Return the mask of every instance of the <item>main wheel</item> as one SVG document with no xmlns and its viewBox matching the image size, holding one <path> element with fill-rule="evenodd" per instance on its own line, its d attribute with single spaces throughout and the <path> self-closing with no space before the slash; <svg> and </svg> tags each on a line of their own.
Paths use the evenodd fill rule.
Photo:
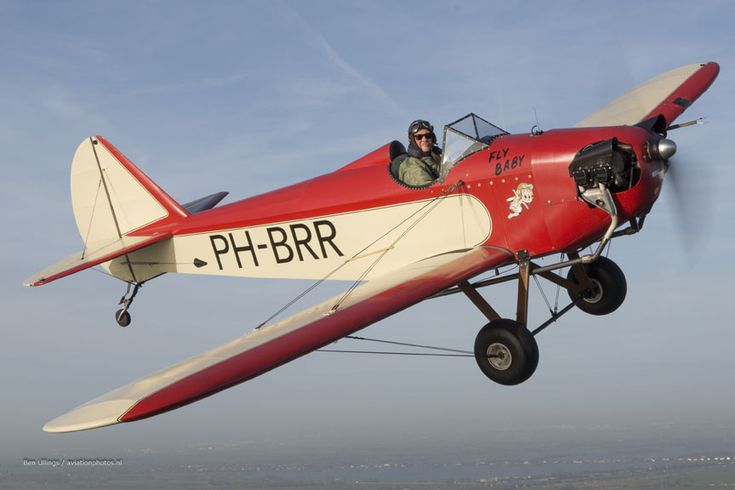
<svg viewBox="0 0 735 490">
<path fill-rule="evenodd" d="M 130 324 L 131 320 L 131 316 L 127 310 L 120 309 L 116 312 L 115 317 L 117 322 L 120 327 L 126 327 Z"/>
<path fill-rule="evenodd" d="M 605 315 L 611 313 L 621 306 L 626 296 L 627 286 L 625 277 L 621 269 L 611 260 L 605 257 L 600 257 L 592 263 L 584 265 L 585 270 L 591 281 L 591 288 L 582 292 L 582 300 L 575 305 L 581 310 L 592 315 Z M 567 279 L 573 282 L 578 282 L 572 268 L 567 274 Z M 570 298 L 573 302 L 576 298 L 572 292 L 568 291 Z"/>
<path fill-rule="evenodd" d="M 517 322 L 509 319 L 501 319 L 489 323 L 481 329 L 476 338 L 474 351 L 476 360 L 482 372 L 490 379 L 500 384 L 507 385 L 517 385 L 528 379 L 535 371 L 538 364 L 539 356 L 538 346 L 532 334 L 523 326 Z"/>
</svg>

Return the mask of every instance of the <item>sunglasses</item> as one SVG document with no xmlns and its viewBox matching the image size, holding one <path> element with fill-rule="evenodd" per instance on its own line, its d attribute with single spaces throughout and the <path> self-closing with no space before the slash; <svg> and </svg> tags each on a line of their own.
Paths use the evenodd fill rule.
<svg viewBox="0 0 735 490">
<path fill-rule="evenodd" d="M 414 135 L 414 139 L 418 141 L 425 139 L 433 140 L 431 133 L 422 133 L 424 134 L 420 134 Z"/>
</svg>

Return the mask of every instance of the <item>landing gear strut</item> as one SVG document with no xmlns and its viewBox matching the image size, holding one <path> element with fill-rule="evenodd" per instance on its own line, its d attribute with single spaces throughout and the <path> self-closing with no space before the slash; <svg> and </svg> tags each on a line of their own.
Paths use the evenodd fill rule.
<svg viewBox="0 0 735 490">
<path fill-rule="evenodd" d="M 581 257 L 574 250 L 568 253 L 569 260 L 548 266 L 541 267 L 531 261 L 523 250 L 518 255 L 519 273 L 481 281 L 471 284 L 466 281 L 435 296 L 464 292 L 467 296 L 490 321 L 476 336 L 474 352 L 476 361 L 482 372 L 493 381 L 505 385 L 520 384 L 532 376 L 538 366 L 539 352 L 535 336 L 575 306 L 589 314 L 604 315 L 613 312 L 623 303 L 626 293 L 626 280 L 620 268 L 612 261 L 600 255 Z M 572 302 L 561 310 L 552 312 L 551 318 L 532 331 L 527 328 L 528 312 L 529 278 L 534 275 L 540 276 L 566 289 Z M 479 293 L 477 288 L 518 279 L 518 291 L 516 320 L 501 317 Z M 551 271 L 571 266 L 566 278 Z"/>
<path fill-rule="evenodd" d="M 123 307 L 116 311 L 115 316 L 116 321 L 120 327 L 127 327 L 131 322 L 131 316 L 128 310 L 143 283 L 136 283 L 128 282 L 126 292 L 121 298 L 118 304 L 122 305 Z M 133 287 L 132 292 L 128 297 L 132 286 Z"/>
<path fill-rule="evenodd" d="M 567 251 L 568 260 L 542 267 L 533 263 L 527 251 L 523 249 L 514 255 L 519 268 L 518 273 L 480 281 L 472 284 L 464 280 L 455 287 L 438 293 L 434 297 L 463 292 L 490 321 L 478 334 L 475 341 L 475 358 L 482 372 L 492 380 L 505 385 L 515 385 L 523 382 L 534 373 L 539 360 L 538 345 L 533 337 L 575 306 L 589 314 L 604 315 L 615 311 L 625 299 L 627 286 L 624 275 L 615 263 L 600 255 L 613 236 L 635 233 L 640 230 L 643 218 L 633 219 L 629 228 L 615 233 L 618 223 L 617 209 L 607 182 L 588 182 L 587 173 L 582 173 L 578 182 L 580 197 L 589 204 L 610 214 L 610 223 L 594 252 L 580 257 L 576 249 Z M 552 310 L 551 318 L 532 331 L 527 329 L 528 319 L 529 280 L 531 276 L 540 276 L 566 289 L 572 302 L 560 310 Z M 518 288 L 516 320 L 502 319 L 477 291 L 477 288 L 508 281 L 518 279 Z M 565 278 L 554 272 L 566 267 L 572 268 Z"/>
<path fill-rule="evenodd" d="M 433 296 L 437 297 L 463 292 L 488 319 L 489 323 L 479 331 L 475 341 L 474 355 L 480 369 L 491 380 L 504 385 L 517 385 L 530 378 L 536 370 L 539 360 L 539 352 L 535 336 L 575 306 L 589 314 L 604 315 L 615 311 L 624 301 L 626 294 L 626 280 L 620 268 L 611 260 L 599 255 L 611 236 L 618 220 L 613 219 L 608 231 L 594 253 L 580 257 L 576 250 L 567 251 L 568 260 L 542 267 L 532 262 L 526 251 L 520 251 L 516 255 L 519 268 L 518 272 L 472 283 L 465 281 Z M 566 289 L 572 302 L 560 310 L 553 310 L 550 318 L 532 331 L 527 328 L 530 276 L 539 276 Z M 480 294 L 478 288 L 514 280 L 518 281 L 516 320 L 502 318 Z M 571 268 L 565 278 L 554 272 L 565 267 Z"/>
</svg>

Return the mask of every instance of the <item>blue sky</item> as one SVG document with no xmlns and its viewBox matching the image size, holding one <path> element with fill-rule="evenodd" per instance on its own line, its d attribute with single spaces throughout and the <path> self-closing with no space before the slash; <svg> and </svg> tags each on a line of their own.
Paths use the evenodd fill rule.
<svg viewBox="0 0 735 490">
<path fill-rule="evenodd" d="M 495 430 L 559 427 L 649 428 L 653 424 L 733 426 L 731 280 L 734 236 L 731 139 L 735 128 L 732 74 L 735 8 L 731 2 L 287 2 L 7 2 L 0 3 L 0 160 L 5 176 L 1 255 L 4 315 L 0 356 L 3 457 L 67 455 L 153 448 L 168 450 L 187 443 L 254 440 L 364 443 L 491 436 Z M 316 353 L 226 392 L 158 418 L 87 433 L 53 436 L 40 432 L 42 424 L 78 404 L 143 375 L 231 339 L 252 328 L 306 286 L 299 282 L 167 276 L 147 284 L 133 307 L 133 326 L 119 330 L 112 317 L 124 285 L 91 270 L 35 290 L 21 288 L 22 279 L 81 246 L 70 207 L 68 176 L 71 155 L 84 136 L 102 133 L 181 203 L 220 190 L 231 191 L 231 201 L 328 172 L 396 138 L 403 140 L 408 123 L 419 116 L 440 125 L 473 111 L 511 132 L 529 131 L 537 115 L 543 129 L 570 126 L 631 87 L 671 68 L 708 59 L 722 64 L 716 84 L 684 116 L 707 116 L 709 124 L 674 132 L 700 228 L 687 251 L 678 229 L 681 219 L 667 189 L 639 236 L 614 241 L 611 253 L 628 277 L 628 299 L 617 313 L 598 319 L 574 312 L 539 337 L 541 360 L 537 374 L 526 384 L 511 389 L 488 382 L 471 360 L 354 357 Z M 470 346 L 484 319 L 465 298 L 454 297 L 418 305 L 363 331 L 372 336 L 461 348 Z M 485 291 L 506 315 L 514 311 L 512 290 Z M 536 295 L 532 313 L 535 323 L 543 322 L 543 301 Z M 330 285 L 321 296 L 339 291 L 344 285 Z"/>
</svg>

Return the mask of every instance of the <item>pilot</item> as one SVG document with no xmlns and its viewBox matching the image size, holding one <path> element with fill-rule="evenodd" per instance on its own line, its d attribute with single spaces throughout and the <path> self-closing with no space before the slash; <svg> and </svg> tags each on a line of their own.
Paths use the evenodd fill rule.
<svg viewBox="0 0 735 490">
<path fill-rule="evenodd" d="M 409 145 L 406 154 L 399 155 L 396 159 L 402 159 L 398 168 L 398 179 L 409 186 L 421 187 L 431 185 L 439 176 L 441 157 L 441 149 L 435 145 L 436 137 L 433 126 L 426 120 L 416 120 L 411 123 L 408 130 Z"/>
</svg>

